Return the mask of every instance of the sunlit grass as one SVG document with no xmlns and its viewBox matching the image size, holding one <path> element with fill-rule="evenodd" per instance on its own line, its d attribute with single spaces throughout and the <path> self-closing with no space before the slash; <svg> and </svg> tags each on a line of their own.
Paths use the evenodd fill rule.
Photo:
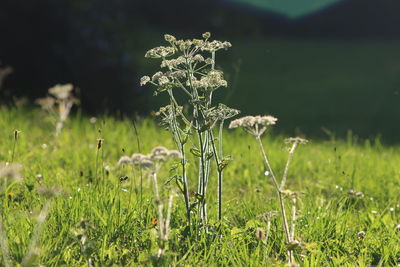
<svg viewBox="0 0 400 267">
<path fill-rule="evenodd" d="M 174 147 L 169 133 L 160 128 L 149 118 L 136 121 L 140 143 L 138 147 L 132 119 L 118 121 L 110 117 L 98 117 L 95 123 L 85 116 L 73 116 L 65 125 L 59 137 L 55 139 L 53 125 L 45 119 L 45 112 L 33 110 L 0 109 L 0 162 L 11 162 L 14 143 L 14 130 L 21 130 L 14 154 L 14 161 L 23 165 L 23 181 L 10 187 L 1 197 L 1 206 L 13 261 L 21 263 L 26 254 L 33 233 L 37 225 L 36 216 L 47 200 L 36 191 L 41 185 L 62 187 L 62 193 L 53 200 L 40 240 L 40 257 L 34 261 L 47 266 L 58 265 L 76 266 L 87 264 L 88 260 L 99 265 L 133 265 L 154 263 L 157 246 L 153 220 L 157 215 L 151 182 L 147 177 L 143 177 L 143 201 L 140 200 L 139 187 L 140 171 L 116 166 L 120 157 L 137 152 L 146 153 L 156 146 Z M 287 186 L 303 193 L 298 202 L 298 217 L 296 221 L 296 239 L 302 243 L 296 254 L 296 261 L 307 266 L 347 265 L 394 265 L 400 263 L 400 170 L 400 146 L 385 147 L 377 140 L 358 142 L 350 139 L 345 141 L 328 140 L 310 143 L 306 146 L 299 147 L 292 161 L 287 180 Z M 209 207 L 210 222 L 220 234 L 212 232 L 198 236 L 184 232 L 185 218 L 184 203 L 181 197 L 175 199 L 172 212 L 169 251 L 158 265 L 228 265 L 261 266 L 267 264 L 282 264 L 286 262 L 285 238 L 279 217 L 273 216 L 270 235 L 266 245 L 255 237 L 255 227 L 266 228 L 266 223 L 257 216 L 263 213 L 279 209 L 273 187 L 265 173 L 264 166 L 254 138 L 239 131 L 225 130 L 225 152 L 234 158 L 226 169 L 224 193 L 223 222 L 217 225 L 218 207 Z M 287 152 L 283 136 L 267 135 L 263 141 L 277 176 L 281 178 L 287 159 Z M 86 245 L 83 251 L 77 232 L 83 219 L 88 219 L 93 228 L 88 228 Z M 96 152 L 98 138 L 104 139 L 103 148 L 104 157 L 99 157 L 100 172 L 96 175 Z M 217 199 L 217 179 L 212 175 L 209 187 L 209 198 Z M 162 191 L 168 176 L 168 167 L 159 172 L 159 186 Z M 196 172 L 195 164 L 190 164 L 189 171 Z M 122 176 L 129 176 L 128 180 L 120 182 Z M 104 179 L 104 183 L 96 184 L 96 179 Z"/>
</svg>

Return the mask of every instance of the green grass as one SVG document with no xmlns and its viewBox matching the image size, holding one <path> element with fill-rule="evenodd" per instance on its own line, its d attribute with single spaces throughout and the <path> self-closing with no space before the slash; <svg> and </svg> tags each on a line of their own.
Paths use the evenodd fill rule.
<svg viewBox="0 0 400 267">
<path fill-rule="evenodd" d="M 40 111 L 8 109 L 2 108 L 0 112 L 0 162 L 10 161 L 13 147 L 13 130 L 22 131 L 16 147 L 15 161 L 23 165 L 24 181 L 9 188 L 0 198 L 11 253 L 15 263 L 22 261 L 37 223 L 35 218 L 46 200 L 36 190 L 40 184 L 62 187 L 63 193 L 52 201 L 50 213 L 40 240 L 40 256 L 34 263 L 49 266 L 82 266 L 86 264 L 85 256 L 91 258 L 96 266 L 128 265 L 135 266 L 140 265 L 217 266 L 248 266 L 283 265 L 286 261 L 286 253 L 280 217 L 273 217 L 270 240 L 265 245 L 255 237 L 255 227 L 267 227 L 256 215 L 279 208 L 275 193 L 269 178 L 264 175 L 264 167 L 255 140 L 239 130 L 225 132 L 225 152 L 235 158 L 226 169 L 224 180 L 224 219 L 221 225 L 216 224 L 217 211 L 216 200 L 216 177 L 211 181 L 209 199 L 210 234 L 188 233 L 185 228 L 185 211 L 182 196 L 176 198 L 172 216 L 172 231 L 167 254 L 159 262 L 153 257 L 158 247 L 151 221 L 156 215 L 151 184 L 147 177 L 143 177 L 143 199 L 140 195 L 140 173 L 129 168 L 121 168 L 116 164 L 120 156 L 139 152 L 135 131 L 131 120 L 118 121 L 110 117 L 98 118 L 95 124 L 90 123 L 88 117 L 78 115 L 68 121 L 58 139 L 53 137 L 54 127 L 46 121 L 46 114 Z M 296 253 L 296 261 L 305 266 L 361 266 L 376 265 L 387 266 L 400 264 L 400 229 L 396 231 L 395 226 L 400 224 L 400 146 L 386 147 L 377 140 L 358 142 L 350 137 L 346 140 L 313 141 L 297 150 L 288 176 L 287 188 L 303 193 L 297 207 L 299 211 L 295 238 L 303 243 Z M 156 144 L 174 148 L 169 133 L 160 128 L 150 118 L 136 121 L 141 153 L 148 153 Z M 269 135 L 263 140 L 272 165 L 279 177 L 283 173 L 287 155 L 283 136 Z M 89 219 L 94 228 L 88 232 L 88 251 L 82 255 L 78 240 L 73 232 L 80 219 Z M 160 183 L 165 196 L 169 189 L 162 185 L 168 178 L 168 170 L 166 166 L 160 175 Z M 104 145 L 98 156 L 98 177 L 96 177 L 97 138 L 104 138 Z M 350 189 L 363 193 L 365 197 L 355 198 L 349 194 Z M 365 240 L 357 238 L 360 231 L 366 232 Z M 120 183 L 119 178 L 126 174 L 130 179 Z M 191 174 L 195 175 L 194 164 L 189 166 Z M 189 181 L 189 186 L 194 184 L 193 175 Z M 103 170 L 102 166 L 108 166 L 108 170 Z"/>
</svg>

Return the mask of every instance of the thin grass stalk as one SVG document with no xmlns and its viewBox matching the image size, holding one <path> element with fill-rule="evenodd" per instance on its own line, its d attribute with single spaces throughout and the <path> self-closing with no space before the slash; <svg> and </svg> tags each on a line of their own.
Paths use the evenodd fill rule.
<svg viewBox="0 0 400 267">
<path fill-rule="evenodd" d="M 142 206 L 143 198 L 143 174 L 141 166 L 139 169 L 140 175 L 140 203 Z M 141 153 L 141 149 L 140 142 L 139 134 L 137 129 L 135 120 L 132 120 L 133 124 L 133 126 L 136 138 L 138 148 L 138 152 Z"/>
<path fill-rule="evenodd" d="M 12 152 L 11 159 L 11 161 L 9 162 L 13 163 L 14 161 L 16 149 L 17 144 L 19 136 L 20 131 L 16 130 L 14 130 L 13 135 L 14 139 Z"/>
<path fill-rule="evenodd" d="M 265 163 L 270 173 L 272 181 L 278 196 L 280 207 L 282 217 L 283 221 L 283 226 L 287 243 L 290 243 L 291 239 L 289 227 L 284 204 L 283 196 L 281 191 L 279 188 L 278 184 L 267 157 L 259 134 L 258 136 L 257 134 L 256 139 L 263 157 Z M 293 262 L 293 256 L 291 252 L 291 251 L 288 252 L 289 258 L 289 264 L 290 266 Z"/>
</svg>

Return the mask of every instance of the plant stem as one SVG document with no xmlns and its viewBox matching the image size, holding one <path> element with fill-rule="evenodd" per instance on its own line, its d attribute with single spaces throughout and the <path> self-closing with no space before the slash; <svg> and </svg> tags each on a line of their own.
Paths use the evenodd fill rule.
<svg viewBox="0 0 400 267">
<path fill-rule="evenodd" d="M 288 171 L 289 167 L 290 164 L 294 154 L 294 152 L 296 148 L 298 143 L 296 142 L 295 141 L 292 145 L 292 146 L 289 151 L 289 155 L 285 168 L 283 176 L 280 187 L 281 192 L 283 190 L 285 185 Z"/>
<path fill-rule="evenodd" d="M 221 170 L 222 171 L 219 170 L 220 160 L 222 157 L 219 160 L 214 140 L 213 134 L 210 130 L 210 132 L 211 138 L 210 136 L 213 151 L 215 158 L 217 167 L 218 177 L 218 220 L 220 221 L 222 218 L 222 185 L 223 171 Z"/>
<path fill-rule="evenodd" d="M 291 225 L 291 239 L 293 242 L 294 238 L 295 228 L 296 212 L 296 197 L 293 197 L 292 200 L 292 208 Z"/>
<path fill-rule="evenodd" d="M 267 157 L 261 140 L 260 135 L 255 135 L 257 141 L 264 160 L 267 167 L 271 175 L 271 178 L 276 191 L 278 196 L 283 223 L 283 227 L 285 232 L 286 241 L 288 244 L 291 240 L 290 232 L 289 230 L 287 218 L 284 203 L 283 196 L 281 191 L 279 188 L 278 184 Z M 289 264 L 290 266 L 293 262 L 293 256 L 290 250 L 288 254 L 289 256 Z"/>
</svg>

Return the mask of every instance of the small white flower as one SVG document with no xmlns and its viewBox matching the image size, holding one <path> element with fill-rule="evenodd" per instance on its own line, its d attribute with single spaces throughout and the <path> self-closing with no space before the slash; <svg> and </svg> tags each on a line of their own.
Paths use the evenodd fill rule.
<svg viewBox="0 0 400 267">
<path fill-rule="evenodd" d="M 142 86 L 146 84 L 151 80 L 149 76 L 143 76 L 140 80 L 140 85 Z"/>
</svg>

